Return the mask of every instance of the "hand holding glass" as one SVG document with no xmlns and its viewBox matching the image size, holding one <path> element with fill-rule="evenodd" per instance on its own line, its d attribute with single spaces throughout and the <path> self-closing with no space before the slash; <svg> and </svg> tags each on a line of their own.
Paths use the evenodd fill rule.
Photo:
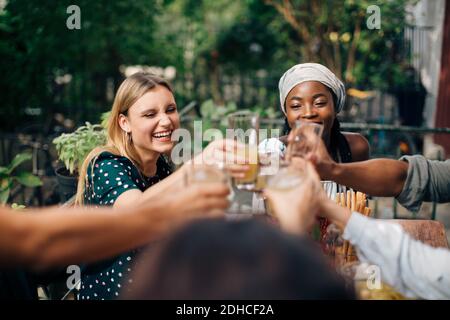
<svg viewBox="0 0 450 320">
<path fill-rule="evenodd" d="M 197 164 L 191 163 L 188 168 L 185 179 L 186 185 L 187 186 L 194 184 L 203 183 L 227 183 L 227 177 L 224 171 L 216 165 L 204 164 Z"/>
<path fill-rule="evenodd" d="M 322 136 L 323 130 L 323 125 L 311 122 L 303 121 L 296 121 L 296 125 L 292 130 L 289 137 L 289 142 L 287 152 L 288 158 L 297 157 L 304 157 L 309 154 L 315 152 L 318 146 L 319 140 Z"/>
</svg>

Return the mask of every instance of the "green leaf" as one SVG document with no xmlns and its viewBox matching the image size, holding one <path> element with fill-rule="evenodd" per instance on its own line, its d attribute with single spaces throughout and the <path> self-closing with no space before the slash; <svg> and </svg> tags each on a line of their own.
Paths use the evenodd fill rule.
<svg viewBox="0 0 450 320">
<path fill-rule="evenodd" d="M 0 190 L 0 204 L 6 204 L 7 201 L 9 197 L 10 189 L 11 188 L 6 188 L 8 189 Z"/>
<path fill-rule="evenodd" d="M 58 154 L 58 159 L 62 162 L 72 175 L 76 172 L 90 151 L 96 147 L 106 144 L 106 133 L 104 128 L 100 125 L 87 122 L 85 126 L 79 127 L 76 131 L 68 134 L 63 134 L 59 137 L 54 139 L 53 141 L 56 147 Z"/>
<path fill-rule="evenodd" d="M 27 187 L 34 187 L 41 186 L 42 184 L 42 182 L 39 177 L 36 176 L 28 172 L 20 172 L 15 178 L 19 183 Z"/>
<path fill-rule="evenodd" d="M 10 175 L 8 173 L 8 168 L 4 167 L 0 167 L 0 180 L 7 179 Z"/>
<path fill-rule="evenodd" d="M 32 155 L 29 153 L 19 153 L 21 154 L 17 154 L 7 168 L 7 173 L 9 174 L 13 173 L 11 172 L 22 163 L 25 161 L 32 159 Z"/>
<path fill-rule="evenodd" d="M 108 123 L 111 112 L 112 111 L 107 111 L 109 112 L 105 112 L 101 114 L 101 126 L 106 129 L 107 127 L 107 123 Z"/>
</svg>

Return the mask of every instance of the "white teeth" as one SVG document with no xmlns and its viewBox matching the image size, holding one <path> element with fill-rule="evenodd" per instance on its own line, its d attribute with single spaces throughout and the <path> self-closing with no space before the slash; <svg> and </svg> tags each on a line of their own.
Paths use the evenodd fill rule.
<svg viewBox="0 0 450 320">
<path fill-rule="evenodd" d="M 168 132 L 160 133 L 153 134 L 153 136 L 157 138 L 170 137 L 171 135 L 171 131 Z"/>
</svg>

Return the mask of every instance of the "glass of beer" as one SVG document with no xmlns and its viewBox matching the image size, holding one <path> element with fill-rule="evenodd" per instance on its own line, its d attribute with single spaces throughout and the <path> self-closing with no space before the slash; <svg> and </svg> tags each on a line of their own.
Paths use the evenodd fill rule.
<svg viewBox="0 0 450 320">
<path fill-rule="evenodd" d="M 282 158 L 278 152 L 258 152 L 259 164 L 259 169 L 256 186 L 256 191 L 262 191 L 266 186 L 268 178 L 275 175 L 279 171 L 280 167 L 284 165 Z"/>
<path fill-rule="evenodd" d="M 267 181 L 266 188 L 271 190 L 284 191 L 289 191 L 298 186 L 304 181 L 304 177 L 302 173 L 288 166 L 289 167 L 284 167 L 280 168 L 280 169 L 276 175 L 270 177 Z"/>
<path fill-rule="evenodd" d="M 278 173 L 272 176 L 268 177 L 266 187 L 266 189 L 281 192 L 286 192 L 290 191 L 303 183 L 304 179 L 304 175 L 300 172 L 290 166 L 282 166 L 278 171 Z M 269 215 L 274 216 L 273 206 L 270 201 L 266 201 L 266 210 Z"/>
<path fill-rule="evenodd" d="M 217 165 L 207 164 L 197 164 L 191 163 L 188 168 L 185 175 L 185 185 L 188 186 L 193 184 L 204 183 L 227 183 L 228 178 L 224 170 Z"/>
<path fill-rule="evenodd" d="M 245 159 L 245 163 L 238 162 L 238 164 L 245 164 L 249 166 L 249 170 L 247 170 L 243 178 L 234 179 L 234 182 L 237 188 L 241 190 L 254 190 L 256 185 L 258 173 L 258 146 L 259 116 L 255 113 L 254 113 L 244 111 L 231 114 L 228 117 L 229 130 L 232 130 L 233 139 L 245 145 L 244 149 L 239 147 L 236 151 L 236 156 L 240 159 Z M 226 136 L 229 137 L 229 131 Z"/>
<path fill-rule="evenodd" d="M 316 151 L 319 141 L 322 137 L 323 131 L 323 125 L 317 123 L 306 121 L 296 121 L 295 126 L 292 130 L 293 132 L 293 140 L 289 142 L 287 152 L 289 158 L 296 157 L 303 157 L 310 153 Z"/>
</svg>

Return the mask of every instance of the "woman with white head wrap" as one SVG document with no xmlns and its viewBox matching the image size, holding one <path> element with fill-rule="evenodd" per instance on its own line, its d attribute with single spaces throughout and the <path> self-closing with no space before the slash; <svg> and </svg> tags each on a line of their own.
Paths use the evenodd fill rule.
<svg viewBox="0 0 450 320">
<path fill-rule="evenodd" d="M 314 63 L 305 63 L 303 64 L 299 64 L 292 67 L 284 73 L 279 82 L 280 105 L 284 114 L 286 114 L 285 102 L 288 94 L 294 87 L 304 82 L 311 81 L 318 81 L 330 89 L 334 94 L 337 100 L 335 106 L 336 113 L 339 113 L 342 109 L 344 105 L 346 96 L 344 84 L 326 67 L 320 64 Z"/>
<path fill-rule="evenodd" d="M 325 66 L 315 63 L 305 63 L 293 66 L 283 74 L 279 82 L 280 107 L 285 117 L 285 123 L 284 134 L 287 135 L 298 120 L 323 124 L 323 138 L 329 152 L 336 162 L 350 162 L 367 160 L 369 156 L 369 146 L 367 141 L 361 134 L 341 132 L 337 115 L 344 107 L 346 93 L 344 85 L 340 79 Z M 259 147 L 259 152 L 277 152 L 284 154 L 286 147 L 283 142 L 287 140 L 285 136 L 279 139 L 273 138 L 263 141 Z M 254 207 L 258 204 L 254 200 Z M 260 203 L 257 208 L 262 208 Z"/>
<path fill-rule="evenodd" d="M 287 135 L 297 120 L 319 123 L 324 125 L 323 138 L 328 150 L 335 160 L 341 162 L 349 162 L 367 160 L 369 156 L 369 146 L 367 140 L 359 134 L 351 133 L 341 133 L 339 122 L 336 116 L 343 109 L 346 95 L 344 84 L 326 67 L 320 64 L 314 63 L 305 63 L 296 65 L 292 67 L 284 73 L 279 82 L 280 107 L 286 118 L 284 133 Z M 272 138 L 260 144 L 260 150 L 264 151 L 265 146 L 269 146 L 271 151 L 277 151 L 284 152 L 285 146 L 280 142 L 275 142 Z"/>
</svg>

